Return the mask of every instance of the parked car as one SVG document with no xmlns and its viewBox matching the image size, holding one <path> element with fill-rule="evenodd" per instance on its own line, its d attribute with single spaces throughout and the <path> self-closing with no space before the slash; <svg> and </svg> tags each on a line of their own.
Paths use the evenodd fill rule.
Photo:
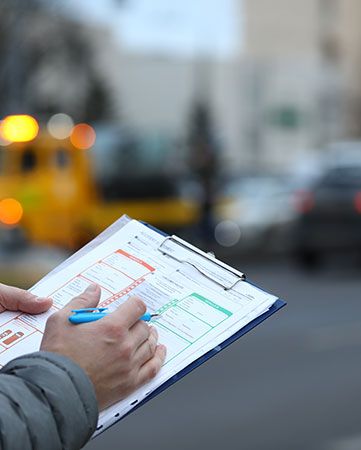
<svg viewBox="0 0 361 450">
<path fill-rule="evenodd" d="M 296 191 L 293 200 L 294 208 L 298 212 L 298 216 L 294 223 L 293 232 L 293 249 L 296 257 L 304 265 L 314 265 L 319 262 L 323 256 L 331 252 L 355 250 L 361 252 L 361 164 L 347 163 L 334 165 L 325 168 L 322 174 L 309 188 Z"/>
<path fill-rule="evenodd" d="M 228 252 L 243 250 L 276 250 L 287 244 L 283 230 L 289 227 L 295 216 L 295 212 L 292 207 L 291 200 L 294 189 L 293 180 L 286 176 L 263 174 L 261 175 L 249 175 L 236 177 L 225 184 L 219 195 L 219 201 L 215 210 L 215 214 L 217 221 L 215 229 L 215 240 L 222 246 L 228 248 Z"/>
</svg>

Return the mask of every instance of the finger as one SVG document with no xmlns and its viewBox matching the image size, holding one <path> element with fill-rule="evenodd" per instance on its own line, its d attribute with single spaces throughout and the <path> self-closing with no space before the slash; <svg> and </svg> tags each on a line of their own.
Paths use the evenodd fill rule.
<svg viewBox="0 0 361 450">
<path fill-rule="evenodd" d="M 143 364 L 140 369 L 138 373 L 137 380 L 137 386 L 140 386 L 149 381 L 156 376 L 163 364 L 165 360 L 166 356 L 166 347 L 163 345 L 158 345 L 155 352 L 154 356 Z"/>
<path fill-rule="evenodd" d="M 98 304 L 100 299 L 101 294 L 101 290 L 99 286 L 93 283 L 86 288 L 86 289 L 83 293 L 76 297 L 71 300 L 61 311 L 65 314 L 70 314 L 73 309 L 95 308 Z"/>
<path fill-rule="evenodd" d="M 129 329 L 145 314 L 146 310 L 146 306 L 142 300 L 137 296 L 132 296 L 121 305 L 113 312 L 103 319 L 101 320 L 116 320 L 120 325 L 124 326 Z"/>
<path fill-rule="evenodd" d="M 158 338 L 158 334 L 157 330 L 153 327 L 147 327 L 150 329 L 149 336 L 138 348 L 135 353 L 134 358 L 135 364 L 139 367 L 143 365 L 143 364 L 154 356 L 157 346 Z"/>
<path fill-rule="evenodd" d="M 143 321 L 138 321 L 130 328 L 129 333 L 129 338 L 133 344 L 134 350 L 135 353 L 139 347 L 150 337 L 151 330 L 149 326 Z"/>
<path fill-rule="evenodd" d="M 36 296 L 28 291 L 14 287 L 9 286 L 2 284 L 0 286 L 0 312 L 3 312 L 5 310 L 16 311 L 20 311 L 32 314 L 38 314 L 43 312 L 47 310 L 51 307 L 52 303 L 52 299 L 48 298 L 41 298 Z"/>
</svg>

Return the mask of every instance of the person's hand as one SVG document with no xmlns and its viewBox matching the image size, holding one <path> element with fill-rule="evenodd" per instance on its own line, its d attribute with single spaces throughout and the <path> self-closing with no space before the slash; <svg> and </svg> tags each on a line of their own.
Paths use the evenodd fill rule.
<svg viewBox="0 0 361 450">
<path fill-rule="evenodd" d="M 0 283 L 0 313 L 6 310 L 15 311 L 19 311 L 32 314 L 38 314 L 44 312 L 50 308 L 52 304 L 52 298 L 41 298 L 36 296 L 25 290 L 18 288 L 5 285 Z"/>
<path fill-rule="evenodd" d="M 64 354 L 73 360 L 86 371 L 94 386 L 100 410 L 124 398 L 140 386 L 154 377 L 160 369 L 165 359 L 166 353 L 165 345 L 157 345 L 158 336 L 156 330 L 138 319 L 146 312 L 146 307 L 139 297 L 132 296 L 112 313 L 94 322 L 73 325 L 69 320 L 72 309 L 79 309 L 97 307 L 100 297 L 100 288 L 96 285 L 90 285 L 83 294 L 75 298 L 62 309 L 49 317 L 40 349 Z"/>
</svg>

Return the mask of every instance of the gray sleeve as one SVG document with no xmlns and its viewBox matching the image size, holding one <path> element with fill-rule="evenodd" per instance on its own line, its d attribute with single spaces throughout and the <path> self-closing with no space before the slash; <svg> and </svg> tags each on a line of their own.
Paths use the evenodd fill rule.
<svg viewBox="0 0 361 450">
<path fill-rule="evenodd" d="M 72 360 L 62 355 L 45 351 L 25 355 L 11 361 L 0 370 L 0 449 L 5 450 L 41 450 L 80 449 L 90 438 L 96 427 L 98 415 L 97 403 L 93 385 L 85 372 Z"/>
</svg>

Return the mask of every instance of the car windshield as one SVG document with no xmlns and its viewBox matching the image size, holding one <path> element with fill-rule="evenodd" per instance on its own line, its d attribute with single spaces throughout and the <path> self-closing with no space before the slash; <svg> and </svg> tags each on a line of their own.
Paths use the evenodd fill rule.
<svg viewBox="0 0 361 450">
<path fill-rule="evenodd" d="M 361 187 L 361 167 L 338 167 L 329 170 L 321 179 L 318 184 L 318 187 L 332 187 L 336 188 L 349 187 Z"/>
<path fill-rule="evenodd" d="M 267 197 L 285 192 L 289 190 L 289 183 L 287 179 L 283 177 L 251 177 L 247 176 L 233 180 L 226 184 L 222 192 L 226 195 L 234 196 L 259 197 Z"/>
</svg>

